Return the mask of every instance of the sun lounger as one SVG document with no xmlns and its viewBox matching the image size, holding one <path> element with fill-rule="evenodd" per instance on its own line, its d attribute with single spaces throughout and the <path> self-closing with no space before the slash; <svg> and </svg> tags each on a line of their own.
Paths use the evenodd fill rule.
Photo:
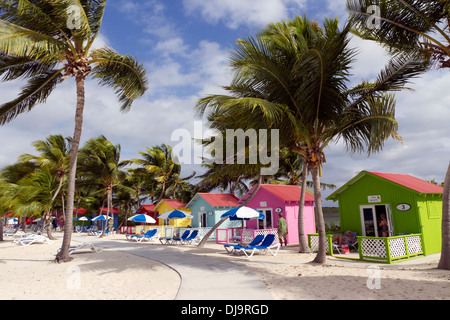
<svg viewBox="0 0 450 320">
<path fill-rule="evenodd" d="M 27 236 L 28 235 L 24 232 L 20 230 L 19 231 L 5 232 L 3 233 L 4 237 L 13 238 L 19 238 Z"/>
<path fill-rule="evenodd" d="M 103 248 L 99 246 L 95 246 L 93 243 L 89 243 L 85 242 L 77 246 L 73 246 L 69 247 L 69 255 L 73 254 L 86 249 L 90 250 L 96 253 L 99 253 L 103 251 Z M 59 253 L 61 250 L 61 248 L 59 248 L 58 251 Z"/>
<path fill-rule="evenodd" d="M 142 235 L 128 235 L 125 237 L 129 240 L 136 240 L 137 242 L 141 242 L 144 240 L 149 240 L 153 238 L 156 234 L 157 233 L 157 229 L 151 229 L 144 234 Z"/>
<path fill-rule="evenodd" d="M 234 253 L 238 251 L 239 249 L 244 247 L 239 244 L 235 245 L 228 244 L 223 246 L 228 253 Z M 259 244 L 263 241 L 264 237 L 264 235 L 257 235 L 246 247 L 250 246 L 254 246 Z"/>
<path fill-rule="evenodd" d="M 280 243 L 273 245 L 273 243 L 275 239 L 275 235 L 271 234 L 268 234 L 264 239 L 260 245 L 253 246 L 243 247 L 237 250 L 238 251 L 243 252 L 248 258 L 252 257 L 255 252 L 257 251 L 261 253 L 262 254 L 266 254 L 268 250 L 273 256 L 276 256 L 280 247 Z M 250 255 L 246 252 L 251 251 Z M 272 249 L 276 249 L 277 250 L 273 251 L 272 250 Z"/>
<path fill-rule="evenodd" d="M 172 244 L 182 244 L 184 240 L 185 241 L 188 238 L 191 232 L 190 230 L 185 230 L 180 238 L 172 238 Z"/>
<path fill-rule="evenodd" d="M 193 230 L 189 236 L 181 243 L 184 244 L 192 244 L 192 243 L 197 237 L 199 231 L 197 230 Z"/>
<path fill-rule="evenodd" d="M 76 253 L 82 250 L 88 249 L 96 253 L 99 253 L 103 251 L 103 248 L 99 246 L 95 246 L 94 244 L 90 243 L 83 243 L 79 245 L 72 247 L 69 248 L 69 255 Z"/>
<path fill-rule="evenodd" d="M 36 234 L 32 234 L 25 237 L 15 239 L 14 242 L 21 245 L 26 246 L 30 245 L 34 243 L 44 243 L 49 244 L 53 242 L 52 240 L 51 240 L 45 236 Z"/>
</svg>

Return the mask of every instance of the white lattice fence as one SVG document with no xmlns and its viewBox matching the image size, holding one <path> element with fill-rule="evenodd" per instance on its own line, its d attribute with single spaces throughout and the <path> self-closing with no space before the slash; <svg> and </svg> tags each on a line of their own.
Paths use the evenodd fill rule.
<svg viewBox="0 0 450 320">
<path fill-rule="evenodd" d="M 421 236 L 420 234 L 413 234 L 411 235 L 405 235 L 393 237 L 380 238 L 364 237 L 358 237 L 360 245 L 360 259 L 365 260 L 375 259 L 384 262 L 390 263 L 407 259 L 418 255 L 423 254 Z"/>
<path fill-rule="evenodd" d="M 408 251 L 410 255 L 419 254 L 423 252 L 422 248 L 421 237 L 418 235 L 413 235 L 415 236 L 410 236 L 405 239 L 407 239 Z"/>
<path fill-rule="evenodd" d="M 319 235 L 317 234 L 308 234 L 309 240 L 309 244 L 312 251 L 318 251 L 319 247 Z M 327 235 L 327 240 L 326 253 L 328 253 L 331 251 L 329 250 L 330 246 L 331 236 L 329 235 Z"/>
<path fill-rule="evenodd" d="M 406 249 L 405 242 L 404 238 L 391 238 L 393 239 L 389 239 L 389 245 L 391 258 L 395 258 L 405 256 L 407 255 Z"/>
<path fill-rule="evenodd" d="M 228 233 L 229 229 L 217 229 L 216 232 L 216 243 L 223 244 L 227 244 L 229 239 Z"/>
<path fill-rule="evenodd" d="M 360 239 L 362 255 L 365 257 L 380 257 L 385 258 L 387 257 L 386 250 L 385 240 L 383 239 L 371 238 L 364 238 Z"/>
<path fill-rule="evenodd" d="M 274 243 L 275 243 L 279 242 L 278 235 L 278 230 L 276 229 L 263 229 L 259 230 L 254 230 L 254 232 L 253 239 L 256 235 L 260 235 L 261 234 L 265 236 L 269 234 L 274 234 L 275 236 L 275 238 Z"/>
</svg>

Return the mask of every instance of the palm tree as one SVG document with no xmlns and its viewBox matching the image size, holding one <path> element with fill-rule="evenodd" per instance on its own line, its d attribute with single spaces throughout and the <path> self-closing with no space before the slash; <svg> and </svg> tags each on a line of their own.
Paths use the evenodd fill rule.
<svg viewBox="0 0 450 320">
<path fill-rule="evenodd" d="M 234 78 L 230 86 L 225 87 L 231 95 L 213 95 L 200 100 L 196 106 L 201 115 L 208 108 L 214 112 L 224 110 L 235 117 L 240 115 L 239 125 L 257 129 L 263 127 L 280 129 L 280 147 L 286 147 L 298 153 L 305 161 L 307 170 L 312 174 L 320 242 L 319 251 L 313 262 L 322 263 L 326 262 L 326 244 L 325 227 L 321 205 L 320 177 L 325 159 L 324 149 L 332 143 L 342 139 L 351 152 L 367 150 L 369 154 L 381 150 L 384 141 L 391 137 L 399 139 L 395 117 L 395 98 L 390 92 L 402 89 L 409 79 L 425 68 L 424 64 L 403 56 L 391 61 L 374 82 L 364 81 L 359 85 L 349 89 L 349 73 L 355 56 L 354 51 L 348 45 L 349 25 L 339 30 L 337 19 L 333 20 L 325 19 L 322 30 L 317 23 L 300 17 L 294 19 L 268 25 L 256 38 L 250 37 L 246 40 L 239 40 L 231 56 L 231 64 L 235 71 Z"/>
<path fill-rule="evenodd" d="M 160 184 L 160 193 L 157 202 L 164 198 L 168 187 L 173 179 L 175 175 L 179 175 L 181 171 L 181 165 L 173 158 L 172 149 L 170 146 L 163 144 L 160 146 L 154 146 L 151 148 L 147 147 L 145 152 L 139 152 L 143 159 L 133 159 L 129 162 L 137 165 L 142 169 L 153 179 Z"/>
<path fill-rule="evenodd" d="M 116 187 L 131 190 L 121 184 L 125 180 L 127 173 L 120 169 L 126 165 L 126 163 L 120 161 L 120 155 L 121 149 L 120 145 L 114 145 L 103 136 L 101 136 L 95 139 L 89 139 L 84 147 L 79 151 L 79 172 L 83 177 L 83 184 L 96 185 L 100 187 L 98 193 L 105 195 L 107 203 L 107 217 L 111 213 L 112 218 L 112 199 L 113 191 Z M 103 230 L 102 237 L 105 232 L 107 225 L 105 222 Z"/>
<path fill-rule="evenodd" d="M 364 39 L 376 41 L 385 47 L 394 55 L 412 52 L 421 52 L 432 58 L 435 66 L 442 68 L 450 68 L 450 2 L 439 0 L 381 0 L 376 3 L 380 9 L 381 15 L 377 18 L 379 22 L 377 28 L 367 28 L 366 24 L 368 19 L 367 8 L 372 5 L 372 1 L 364 0 L 349 0 L 346 5 L 350 15 L 350 21 L 354 28 L 353 32 Z M 442 242 L 441 257 L 437 268 L 450 270 L 450 165 L 449 163 L 444 184 L 442 218 Z"/>
<path fill-rule="evenodd" d="M 24 154 L 19 157 L 19 162 L 32 162 L 36 163 L 38 167 L 44 168 L 48 168 L 56 178 L 59 183 L 57 190 L 54 192 L 52 202 L 53 202 L 60 192 L 67 175 L 67 171 L 70 159 L 71 140 L 70 136 L 65 138 L 61 135 L 52 135 L 43 140 L 38 140 L 32 143 L 35 148 L 40 154 L 37 156 L 29 154 Z"/>
<path fill-rule="evenodd" d="M 53 207 L 54 200 L 59 184 L 56 178 L 48 168 L 40 168 L 35 171 L 27 175 L 16 183 L 7 183 L 2 185 L 1 200 L 2 205 L 8 208 L 20 217 L 42 217 L 42 219 L 48 223 L 51 217 L 50 213 Z M 47 227 L 48 238 L 53 239 L 51 232 L 51 227 Z"/>
<path fill-rule="evenodd" d="M 8 123 L 22 113 L 29 111 L 39 104 L 45 102 L 57 85 L 70 77 L 75 78 L 77 101 L 74 131 L 68 177 L 67 208 L 68 213 L 64 229 L 64 236 L 61 250 L 56 257 L 57 262 L 71 261 L 68 252 L 71 238 L 76 166 L 82 128 L 83 114 L 85 103 L 85 80 L 90 74 L 102 85 L 113 88 L 118 96 L 122 111 L 129 110 L 134 100 L 142 96 L 147 89 L 147 81 L 144 67 L 137 62 L 135 58 L 129 55 L 121 55 L 109 48 L 91 48 L 99 32 L 107 0 L 84 1 L 80 0 L 40 1 L 31 0 L 27 1 L 13 0 L 15 1 L 0 1 L 0 75 L 3 75 L 2 82 L 20 79 L 29 79 L 17 98 L 0 106 L 0 126 Z"/>
</svg>

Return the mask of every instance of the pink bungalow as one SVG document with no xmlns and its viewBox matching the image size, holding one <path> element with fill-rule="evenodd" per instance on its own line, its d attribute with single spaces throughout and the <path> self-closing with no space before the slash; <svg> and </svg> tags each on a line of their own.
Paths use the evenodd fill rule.
<svg viewBox="0 0 450 320">
<path fill-rule="evenodd" d="M 282 213 L 288 224 L 287 244 L 299 244 L 298 231 L 298 213 L 301 188 L 294 185 L 273 185 L 263 184 L 256 194 L 246 205 L 247 206 L 261 211 L 265 216 L 265 220 L 249 220 L 246 224 L 246 228 L 263 229 L 276 229 L 279 216 L 279 213 Z M 307 191 L 305 196 L 304 217 L 304 234 L 316 233 L 314 210 L 314 196 Z M 251 193 L 251 190 L 240 201 L 241 204 Z"/>
</svg>

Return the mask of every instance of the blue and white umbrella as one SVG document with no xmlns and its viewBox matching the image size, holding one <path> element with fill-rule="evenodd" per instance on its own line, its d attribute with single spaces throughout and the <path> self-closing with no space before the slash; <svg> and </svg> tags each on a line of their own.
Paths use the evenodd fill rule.
<svg viewBox="0 0 450 320">
<path fill-rule="evenodd" d="M 112 217 L 104 215 L 101 215 L 97 216 L 93 218 L 92 217 L 92 221 L 106 221 L 108 219 L 112 219 Z"/>
<path fill-rule="evenodd" d="M 87 217 L 83 216 L 76 219 L 78 221 L 91 221 L 91 219 Z"/>
<path fill-rule="evenodd" d="M 127 220 L 136 222 L 149 223 L 156 223 L 156 220 L 152 217 L 148 215 L 144 214 L 136 214 L 138 215 L 133 215 L 133 216 L 127 219 Z"/>
<path fill-rule="evenodd" d="M 185 218 L 192 219 L 193 217 L 192 215 L 187 212 L 179 210 L 174 210 L 172 211 L 166 212 L 159 215 L 158 218 L 163 219 L 181 219 Z"/>
<path fill-rule="evenodd" d="M 187 218 L 192 219 L 193 217 L 192 215 L 187 212 L 179 210 L 175 210 L 167 212 L 166 212 L 159 215 L 158 218 L 163 219 L 180 219 Z"/>
<path fill-rule="evenodd" d="M 18 222 L 18 218 L 12 218 L 8 220 L 7 219 L 7 224 L 11 224 L 9 225 L 13 224 L 17 224 Z"/>
<path fill-rule="evenodd" d="M 248 207 L 242 206 L 243 207 L 238 207 L 230 210 L 225 213 L 220 217 L 222 218 L 229 217 L 231 221 L 232 220 L 241 220 L 260 219 L 264 219 L 265 217 L 262 213 L 257 210 Z"/>
</svg>

